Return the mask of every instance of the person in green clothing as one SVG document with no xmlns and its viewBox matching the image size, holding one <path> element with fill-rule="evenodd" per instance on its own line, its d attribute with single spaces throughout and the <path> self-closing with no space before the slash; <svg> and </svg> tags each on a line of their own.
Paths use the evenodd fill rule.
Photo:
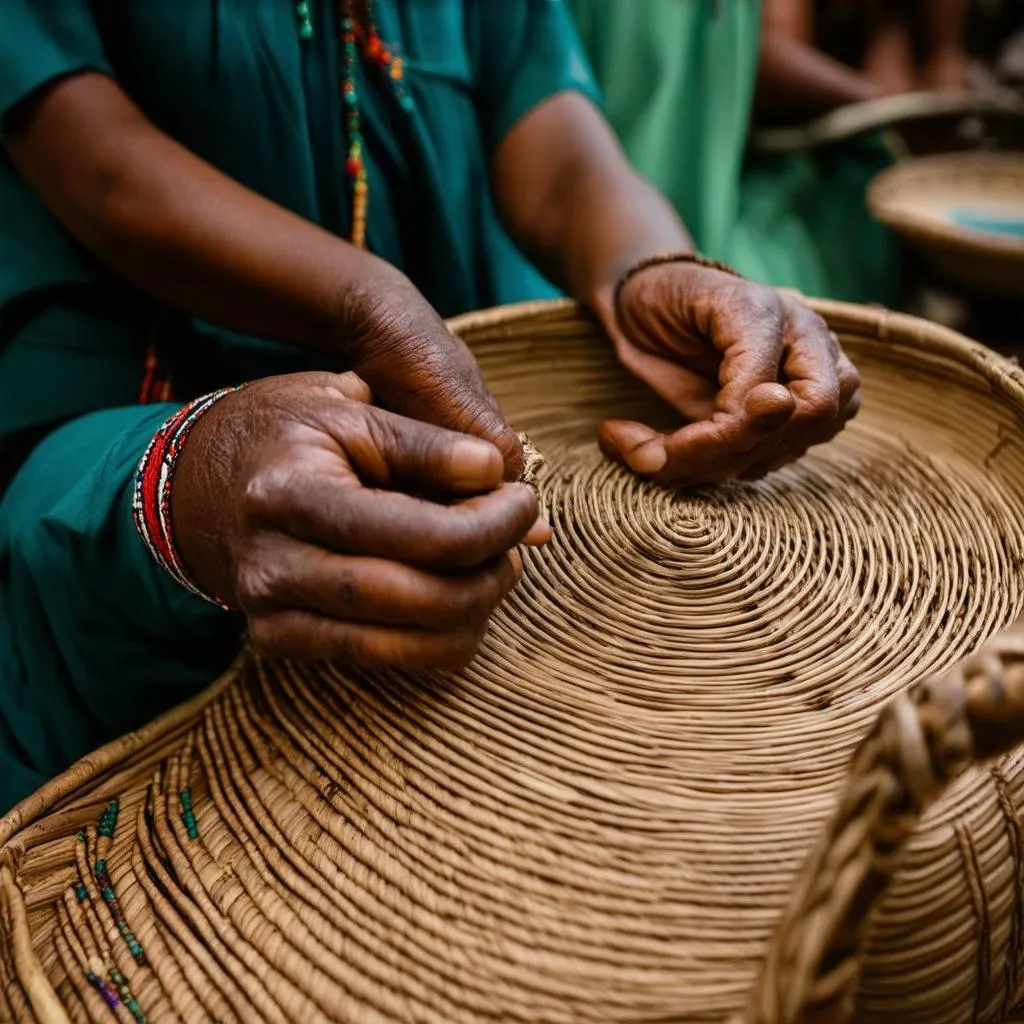
<svg viewBox="0 0 1024 1024">
<path fill-rule="evenodd" d="M 889 155 L 874 138 L 818 152 L 747 158 L 746 146 L 752 114 L 777 117 L 781 113 L 805 119 L 840 105 L 876 98 L 883 92 L 869 77 L 794 39 L 787 21 L 793 4 L 785 0 L 649 0 L 640 6 L 630 0 L 570 0 L 604 98 L 605 111 L 633 164 L 671 200 L 703 252 L 728 262 L 752 279 L 816 295 L 852 301 L 894 303 L 898 295 L 898 254 L 890 236 L 869 217 L 863 195 L 868 181 L 891 161 Z"/>
<path fill-rule="evenodd" d="M 209 683 L 236 653 L 243 629 L 258 648 L 278 656 L 414 667 L 462 665 L 474 655 L 491 613 L 516 580 L 518 543 L 544 543 L 549 533 L 530 488 L 515 484 L 523 456 L 466 347 L 446 330 L 441 315 L 549 293 L 553 282 L 594 307 L 624 365 L 678 407 L 685 425 L 666 436 L 639 422 L 607 422 L 601 431 L 602 450 L 634 471 L 671 485 L 765 474 L 838 432 L 859 406 L 858 375 L 823 322 L 804 306 L 693 257 L 691 238 L 662 196 L 630 169 L 602 115 L 588 65 L 563 2 L 555 0 L 211 0 L 7 0 L 0 46 L 0 454 L 0 808 L 5 808 L 99 743 L 134 727 Z"/>
</svg>

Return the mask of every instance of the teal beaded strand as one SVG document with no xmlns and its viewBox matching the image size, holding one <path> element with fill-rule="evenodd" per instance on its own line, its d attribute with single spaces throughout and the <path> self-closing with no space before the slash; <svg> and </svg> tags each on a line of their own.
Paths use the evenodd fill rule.
<svg viewBox="0 0 1024 1024">
<path fill-rule="evenodd" d="M 182 810 L 181 819 L 186 828 L 189 839 L 194 841 L 199 839 L 198 825 L 192 807 L 192 796 L 190 787 L 186 787 L 181 790 L 179 795 Z"/>
<path fill-rule="evenodd" d="M 110 803 L 101 816 L 97 830 L 98 836 L 94 876 L 102 898 L 109 908 L 115 924 L 136 963 L 141 967 L 148 966 L 148 961 L 141 945 L 130 928 L 125 918 L 107 869 L 106 854 L 111 845 L 119 814 L 119 803 L 115 800 Z"/>
</svg>

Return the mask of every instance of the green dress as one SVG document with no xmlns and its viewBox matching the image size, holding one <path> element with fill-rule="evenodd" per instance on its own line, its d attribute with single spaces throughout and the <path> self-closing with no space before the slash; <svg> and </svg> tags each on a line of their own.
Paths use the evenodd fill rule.
<svg viewBox="0 0 1024 1024">
<path fill-rule="evenodd" d="M 0 480 L 13 475 L 0 502 L 0 812 L 99 743 L 141 724 L 211 681 L 236 652 L 242 621 L 183 592 L 153 564 L 130 522 L 130 491 L 134 469 L 151 435 L 176 406 L 138 404 L 148 343 L 154 340 L 180 400 L 221 385 L 330 363 L 285 344 L 231 334 L 209 324 L 171 316 L 104 270 L 59 225 L 6 161 L 0 160 Z M 313 39 L 301 40 L 294 0 L 5 0 L 0 45 L 0 117 L 53 78 L 89 68 L 113 75 L 156 124 L 200 156 L 263 195 L 344 237 L 349 231 L 336 0 L 312 0 Z M 570 88 L 597 99 L 590 72 L 563 0 L 374 0 L 380 35 L 402 55 L 414 111 L 403 111 L 383 77 L 358 71 L 371 199 L 367 242 L 373 251 L 404 269 L 443 315 L 553 293 L 551 286 L 522 258 L 500 226 L 488 188 L 488 160 L 510 127 L 539 101 Z"/>
<path fill-rule="evenodd" d="M 729 262 L 751 278 L 813 295 L 856 301 L 895 302 L 898 279 L 897 253 L 889 234 L 870 219 L 863 196 L 868 182 L 890 159 L 875 139 L 817 151 L 770 157 L 746 157 L 745 152 L 756 79 L 761 17 L 761 0 L 570 0 L 604 98 L 606 113 L 634 165 L 672 200 L 704 254 Z"/>
</svg>

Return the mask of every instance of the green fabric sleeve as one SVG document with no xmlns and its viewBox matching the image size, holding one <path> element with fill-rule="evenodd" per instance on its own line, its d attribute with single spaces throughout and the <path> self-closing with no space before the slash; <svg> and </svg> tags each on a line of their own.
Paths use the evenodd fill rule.
<svg viewBox="0 0 1024 1024">
<path fill-rule="evenodd" d="M 0 138 L 2 134 L 5 115 L 22 100 L 52 79 L 81 70 L 93 69 L 111 73 L 99 33 L 91 15 L 88 0 L 5 0 L 0 35 Z"/>
<path fill-rule="evenodd" d="M 469 5 L 470 26 L 469 39 L 473 63 L 476 100 L 487 149 L 492 153 L 515 122 L 544 100 L 557 93 L 568 90 L 579 91 L 599 105 L 600 95 L 565 0 L 473 0 Z"/>
<path fill-rule="evenodd" d="M 154 561 L 133 526 L 131 504 L 135 468 L 149 440 L 175 406 L 157 405 L 112 409 L 86 415 L 55 431 L 35 450 L 13 480 L 0 505 L 0 605 L 0 772 L 6 757 L 48 778 L 105 741 L 139 726 L 207 685 L 226 667 L 237 649 L 243 621 L 188 593 L 167 576 Z"/>
</svg>

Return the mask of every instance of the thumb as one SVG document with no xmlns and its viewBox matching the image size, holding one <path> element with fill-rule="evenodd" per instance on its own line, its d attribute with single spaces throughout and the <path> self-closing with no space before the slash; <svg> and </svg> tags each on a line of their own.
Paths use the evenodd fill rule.
<svg viewBox="0 0 1024 1024">
<path fill-rule="evenodd" d="M 386 352 L 379 350 L 380 357 L 356 367 L 379 400 L 389 409 L 404 416 L 486 440 L 502 454 L 505 480 L 518 480 L 524 468 L 522 448 L 516 434 L 507 423 L 485 383 L 477 361 L 463 341 L 452 334 L 440 321 L 437 326 L 413 339 L 407 338 L 399 345 L 389 346 Z"/>
<path fill-rule="evenodd" d="M 343 449 L 350 464 L 365 484 L 372 487 L 403 490 L 418 493 L 463 495 L 480 493 L 496 489 L 502 482 L 504 463 L 500 452 L 494 445 L 483 439 L 429 424 L 373 407 L 350 405 L 339 410 L 337 421 L 331 425 L 334 436 Z"/>
</svg>

